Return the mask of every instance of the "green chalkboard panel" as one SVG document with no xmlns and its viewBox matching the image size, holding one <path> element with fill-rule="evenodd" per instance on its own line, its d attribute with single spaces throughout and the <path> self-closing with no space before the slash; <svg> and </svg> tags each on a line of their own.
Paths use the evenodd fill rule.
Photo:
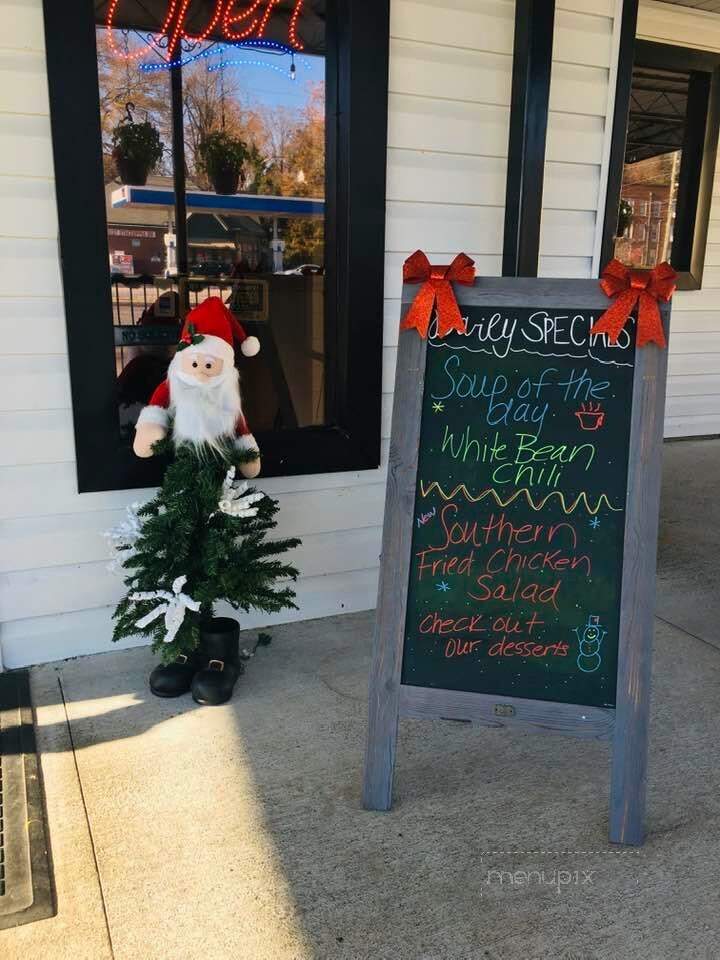
<svg viewBox="0 0 720 960">
<path fill-rule="evenodd" d="M 401 680 L 403 684 L 605 707 L 615 706 L 623 542 L 635 347 L 632 323 L 615 346 L 588 334 L 598 310 L 466 306 L 467 332 L 428 341 Z"/>
</svg>

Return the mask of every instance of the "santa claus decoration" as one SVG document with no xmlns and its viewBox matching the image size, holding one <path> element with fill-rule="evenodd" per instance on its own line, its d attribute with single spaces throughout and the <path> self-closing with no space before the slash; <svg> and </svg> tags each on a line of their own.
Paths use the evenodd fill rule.
<svg viewBox="0 0 720 960">
<path fill-rule="evenodd" d="M 175 446 L 186 443 L 198 446 L 207 445 L 214 448 L 232 441 L 238 450 L 256 454 L 238 466 L 244 477 L 255 478 L 261 467 L 259 449 L 243 415 L 238 372 L 234 363 L 234 342 L 239 343 L 242 354 L 250 358 L 259 352 L 260 346 L 257 337 L 247 335 L 239 322 L 219 297 L 210 297 L 187 314 L 175 356 L 169 366 L 167 377 L 156 389 L 138 418 L 133 449 L 137 456 L 152 457 L 154 444 L 164 439 L 172 423 L 172 438 Z"/>
<path fill-rule="evenodd" d="M 153 669 L 149 679 L 150 691 L 158 697 L 177 697 L 189 691 L 198 703 L 212 705 L 227 702 L 244 668 L 244 656 L 239 644 L 239 623 L 233 618 L 216 614 L 218 602 L 243 611 L 254 609 L 272 613 L 294 607 L 294 592 L 289 582 L 297 577 L 297 570 L 280 556 L 300 543 L 295 538 L 267 538 L 276 525 L 277 502 L 250 487 L 244 478 L 255 478 L 260 470 L 260 452 L 243 414 L 233 343 L 238 342 L 245 357 L 259 353 L 259 340 L 248 335 L 220 298 L 210 298 L 188 313 L 166 380 L 156 388 L 137 422 L 133 451 L 142 458 L 167 453 L 170 459 L 161 488 L 150 502 L 130 508 L 127 518 L 109 534 L 117 565 L 123 570 L 126 593 L 115 611 L 114 641 L 144 634 L 164 661 Z"/>
</svg>

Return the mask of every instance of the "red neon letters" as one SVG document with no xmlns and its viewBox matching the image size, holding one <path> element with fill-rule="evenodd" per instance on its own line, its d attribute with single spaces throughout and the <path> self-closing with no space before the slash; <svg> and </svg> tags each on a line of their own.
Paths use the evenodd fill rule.
<svg viewBox="0 0 720 960">
<path fill-rule="evenodd" d="M 272 12 L 281 0 L 252 0 L 248 3 L 242 3 L 238 0 L 216 0 L 212 13 L 205 28 L 197 35 L 187 32 L 185 23 L 192 0 L 169 0 L 162 26 L 153 36 L 168 38 L 168 51 L 174 52 L 182 40 L 201 42 L 206 40 L 212 33 L 219 32 L 230 44 L 252 39 L 262 39 Z M 118 48 L 114 41 L 113 34 L 115 16 L 120 0 L 112 0 L 108 9 L 106 24 L 110 46 L 117 55 L 129 59 L 136 59 L 146 55 L 150 47 L 140 49 L 128 53 Z M 288 45 L 299 52 L 304 48 L 297 34 L 298 21 L 304 0 L 295 0 L 288 24 Z M 158 46 L 153 42 L 150 46 Z"/>
</svg>

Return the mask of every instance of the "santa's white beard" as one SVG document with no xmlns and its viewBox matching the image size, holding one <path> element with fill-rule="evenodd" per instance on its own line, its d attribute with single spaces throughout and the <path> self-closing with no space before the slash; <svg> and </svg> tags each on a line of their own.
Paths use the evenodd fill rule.
<svg viewBox="0 0 720 960">
<path fill-rule="evenodd" d="M 200 382 L 181 371 L 180 366 L 181 354 L 176 354 L 167 370 L 170 390 L 170 402 L 169 411 L 173 418 L 173 436 L 175 443 L 186 442 L 216 446 L 222 438 L 235 437 L 237 421 L 242 412 L 239 385 L 239 375 L 237 369 L 229 366 L 221 375 L 206 382 Z"/>
</svg>

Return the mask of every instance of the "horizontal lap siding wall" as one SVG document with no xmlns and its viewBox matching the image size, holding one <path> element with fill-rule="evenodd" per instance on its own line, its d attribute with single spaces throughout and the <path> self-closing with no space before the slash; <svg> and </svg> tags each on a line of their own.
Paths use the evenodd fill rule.
<svg viewBox="0 0 720 960">
<path fill-rule="evenodd" d="M 558 277 L 592 277 L 598 218 L 597 212 L 602 203 L 601 184 L 604 178 L 603 158 L 608 145 L 606 141 L 613 52 L 613 30 L 619 5 L 615 0 L 567 0 L 557 4 L 554 34 L 540 247 L 539 275 Z"/>
<path fill-rule="evenodd" d="M 720 433 L 720 169 L 716 167 L 702 290 L 677 292 L 673 300 L 668 378 L 665 430 L 666 437 L 714 435 Z M 642 39 L 702 49 L 720 53 L 720 15 L 653 2 L 640 4 L 637 35 Z"/>
<path fill-rule="evenodd" d="M 510 105 L 515 3 L 506 0 L 391 0 L 386 242 L 384 407 L 389 425 L 398 335 L 403 260 L 414 250 L 421 247 L 433 262 L 449 262 L 461 249 L 473 258 L 479 274 L 501 274 L 504 204 Z"/>
<path fill-rule="evenodd" d="M 593 277 L 598 273 L 593 258 L 602 228 L 604 201 L 605 164 L 611 131 L 612 93 L 617 36 L 612 35 L 621 11 L 614 0 L 568 0 L 558 8 L 555 27 L 540 253 L 540 275 Z M 677 293 L 673 301 L 665 427 L 665 437 L 720 434 L 720 168 L 716 175 L 703 283 L 700 291 Z M 644 39 L 720 51 L 720 16 L 651 1 L 640 4 L 637 33 Z"/>
<path fill-rule="evenodd" d="M 40 0 L 0 0 L 4 29 L 0 44 L 0 432 L 0 519 L 3 543 L 0 565 L 0 641 L 6 667 L 110 649 L 110 614 L 122 590 L 118 576 L 107 571 L 103 532 L 121 517 L 125 506 L 150 491 L 77 494 L 62 293 L 56 241 L 57 228 Z M 462 248 L 475 257 L 481 273 L 498 274 L 500 269 L 513 33 L 514 3 L 507 0 L 393 0 L 391 17 L 385 335 L 383 363 L 383 467 L 376 471 L 268 480 L 261 486 L 281 501 L 279 535 L 300 535 L 304 542 L 294 558 L 302 573 L 298 586 L 299 618 L 370 608 L 375 603 L 386 459 L 397 337 L 402 260 L 418 245 L 435 259 L 445 260 Z M 268 621 L 263 616 L 243 619 L 247 627 Z M 27 329 L 33 330 L 34 352 L 27 354 Z M 549 269 L 555 263 L 551 254 L 543 261 Z"/>
</svg>

